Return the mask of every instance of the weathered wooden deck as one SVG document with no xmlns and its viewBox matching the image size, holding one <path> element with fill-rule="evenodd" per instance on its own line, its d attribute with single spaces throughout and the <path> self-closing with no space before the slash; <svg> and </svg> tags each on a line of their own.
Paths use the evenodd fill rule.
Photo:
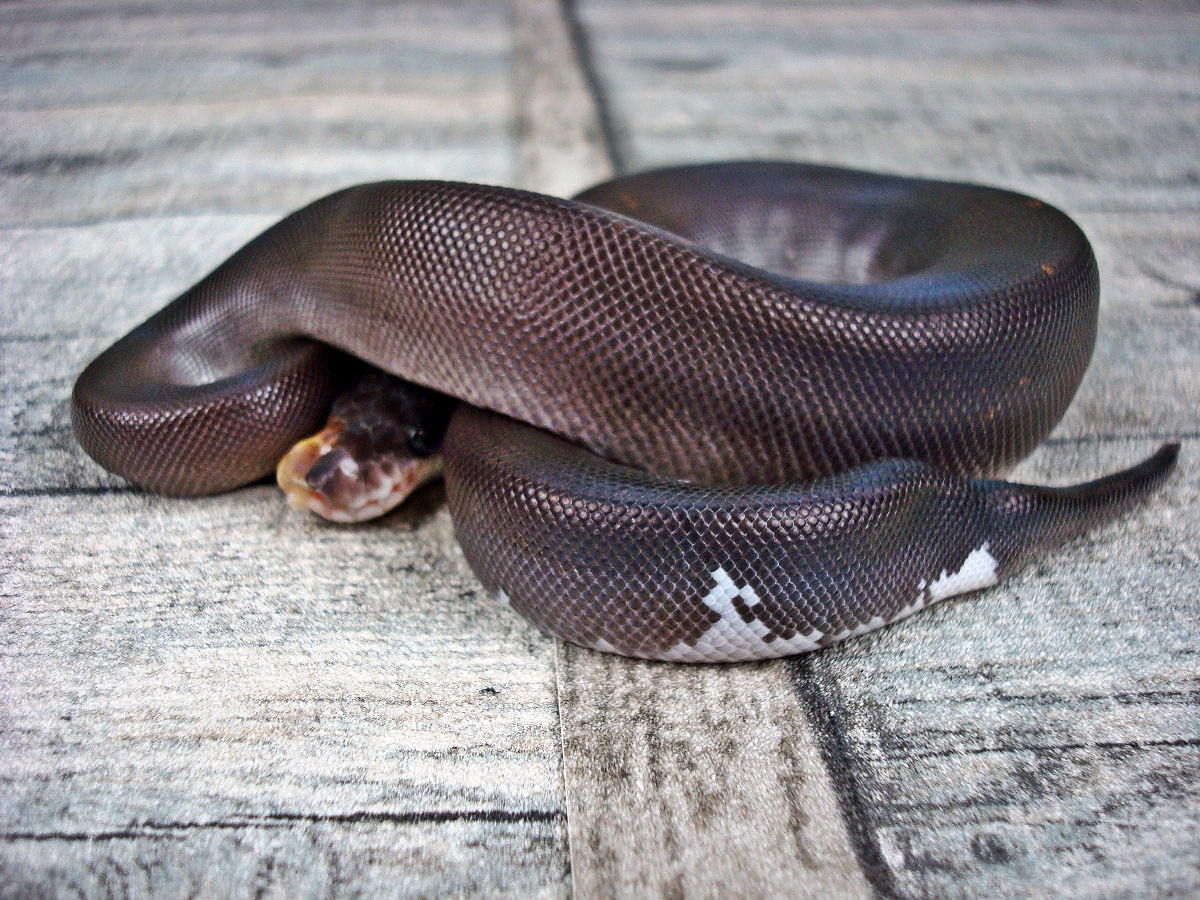
<svg viewBox="0 0 1200 900">
<path fill-rule="evenodd" d="M 664 897 L 1184 897 L 1200 893 L 1200 67 L 1200 19 L 1195 2 L 1072 4 L 837 2 L 802 4 L 622 2 L 546 2 L 300 6 L 262 1 L 221 5 L 3 4 L 0 18 L 0 897 Z M 346 183 L 386 178 L 447 177 L 568 193 L 613 169 L 736 157 L 779 157 L 990 183 L 1039 195 L 1073 214 L 1095 243 L 1104 289 L 1097 355 L 1076 401 L 1049 441 L 1013 477 L 1068 483 L 1132 462 L 1169 438 L 1184 441 L 1180 471 L 1146 509 L 1055 554 L 1011 582 L 827 652 L 769 664 L 701 668 L 639 663 L 554 644 L 485 596 L 462 560 L 439 489 L 377 525 L 340 529 L 289 510 L 269 485 L 195 502 L 149 497 L 96 468 L 75 445 L 69 427 L 69 386 L 87 360 L 283 213 Z"/>
</svg>

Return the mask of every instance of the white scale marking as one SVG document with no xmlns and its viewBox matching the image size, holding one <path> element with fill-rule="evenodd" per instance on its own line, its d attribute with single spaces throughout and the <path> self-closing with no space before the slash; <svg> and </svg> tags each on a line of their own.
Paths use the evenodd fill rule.
<svg viewBox="0 0 1200 900">
<path fill-rule="evenodd" d="M 815 631 L 807 636 L 799 634 L 788 640 L 777 637 L 772 641 L 766 641 L 769 630 L 758 618 L 746 623 L 733 605 L 733 598 L 740 596 L 748 607 L 752 608 L 763 602 L 750 586 L 738 587 L 722 567 L 717 567 L 711 574 L 716 583 L 703 602 L 720 615 L 720 619 L 704 633 L 694 646 L 681 642 L 655 658 L 666 661 L 689 662 L 729 662 L 772 658 L 818 649 L 823 634 Z M 970 553 L 959 570 L 953 574 L 944 570 L 932 584 L 921 581 L 914 601 L 888 620 L 878 616 L 833 636 L 833 642 L 860 635 L 907 617 L 933 603 L 949 597 L 992 586 L 998 583 L 997 570 L 998 562 L 989 552 L 989 542 L 984 542 L 982 546 Z M 611 653 L 615 649 L 603 639 L 594 644 L 595 649 Z"/>
<path fill-rule="evenodd" d="M 901 609 L 887 624 L 893 623 L 912 615 L 933 603 L 949 597 L 996 585 L 998 581 L 997 573 L 998 561 L 989 553 L 989 543 L 985 542 L 982 546 L 968 555 L 961 568 L 951 575 L 944 569 L 939 578 L 930 585 L 923 580 L 918 586 L 918 594 L 912 604 Z"/>
<path fill-rule="evenodd" d="M 958 572 L 949 575 L 944 569 L 938 580 L 927 587 L 931 603 L 956 595 L 996 585 L 998 581 L 997 573 L 998 561 L 989 553 L 989 543 L 985 542 L 982 546 L 969 554 Z"/>
<path fill-rule="evenodd" d="M 748 623 L 744 621 L 733 604 L 733 598 L 740 596 L 748 607 L 753 608 L 762 602 L 750 586 L 738 587 L 723 568 L 719 567 L 711 573 L 717 584 L 704 598 L 704 603 L 720 615 L 720 619 L 705 632 L 693 647 L 682 641 L 656 658 L 668 661 L 691 662 L 728 662 L 772 658 L 816 649 L 822 636 L 818 631 L 809 636 L 798 634 L 788 640 L 777 637 L 768 643 L 765 639 L 770 633 L 769 628 L 756 618 Z"/>
</svg>

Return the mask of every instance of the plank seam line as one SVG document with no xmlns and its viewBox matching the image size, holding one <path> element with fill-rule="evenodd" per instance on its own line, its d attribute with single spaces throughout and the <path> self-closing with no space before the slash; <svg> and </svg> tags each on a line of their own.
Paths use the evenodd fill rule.
<svg viewBox="0 0 1200 900">
<path fill-rule="evenodd" d="M 1140 267 L 1143 273 L 1165 285 L 1190 292 L 1193 303 L 1200 304 L 1200 288 L 1196 284 L 1180 281 L 1148 264 L 1144 264 Z"/>
<path fill-rule="evenodd" d="M 0 335 L 0 345 L 9 344 L 44 343 L 57 341 L 98 340 L 103 339 L 107 335 L 93 334 L 88 334 L 77 332 L 52 332 L 48 333 Z"/>
<path fill-rule="evenodd" d="M 96 832 L 0 832 L 0 840 L 7 842 L 79 841 L 84 842 L 143 838 L 179 832 L 260 828 L 281 828 L 297 824 L 398 824 L 402 825 L 451 823 L 456 822 L 513 824 L 532 824 L 558 821 L 566 817 L 561 810 L 538 810 L 518 811 L 502 810 L 440 810 L 406 813 L 375 813 L 361 812 L 329 815 L 311 814 L 277 814 L 200 822 L 147 822 L 127 828 Z"/>
<path fill-rule="evenodd" d="M 1179 738 L 1177 739 L 1079 742 L 1073 743 L 1038 745 L 1024 745 L 1008 747 L 982 748 L 919 752 L 906 754 L 906 759 L 949 758 L 964 756 L 1029 752 L 1044 753 L 1085 749 L 1120 751 L 1134 749 L 1150 749 L 1180 747 L 1200 747 L 1200 738 Z"/>
<path fill-rule="evenodd" d="M 626 170 L 624 156 L 620 149 L 610 105 L 607 94 L 602 87 L 591 48 L 591 44 L 578 13 L 576 0 L 559 0 L 559 7 L 574 51 L 575 61 L 594 103 L 599 129 L 609 163 L 615 175 L 624 174 Z"/>
<path fill-rule="evenodd" d="M 1151 433 L 1141 433 L 1119 434 L 1113 433 L 1072 437 L 1047 438 L 1040 446 L 1047 446 L 1084 445 L 1111 442 L 1123 442 L 1145 440 L 1173 441 L 1192 440 L 1200 438 L 1200 432 L 1155 432 Z"/>
<path fill-rule="evenodd" d="M 1115 701 L 1124 706 L 1130 706 L 1146 704 L 1160 706 L 1171 701 L 1179 701 L 1186 704 L 1200 703 L 1200 689 L 1160 690 L 1143 691 L 1118 691 L 1110 693 L 1094 693 L 1068 697 L 1052 694 L 1012 693 L 987 697 L 986 702 L 1017 703 L 1023 705 L 1037 704 L 1051 706 L 1060 706 L 1071 703 L 1109 702 Z M 895 707 L 918 706 L 927 703 L 927 699 L 909 698 L 897 698 L 890 701 Z M 963 667 L 963 674 L 972 679 L 981 675 L 981 669 Z M 939 667 L 939 672 L 952 677 L 956 674 L 950 666 Z"/>
<path fill-rule="evenodd" d="M 788 659 L 789 680 L 806 716 L 836 797 L 838 806 L 860 868 L 875 894 L 882 898 L 893 898 L 898 896 L 894 875 L 884 856 L 868 814 L 864 793 L 857 780 L 847 740 L 834 709 L 835 704 L 828 702 L 817 682 L 814 661 L 807 655 Z"/>
<path fill-rule="evenodd" d="M 28 488 L 0 489 L 0 498 L 6 498 L 91 496 L 145 493 L 131 485 L 123 486 L 60 487 Z"/>
<path fill-rule="evenodd" d="M 576 897 L 573 847 L 570 811 L 570 802 L 567 771 L 566 734 L 563 715 L 563 704 L 564 680 L 562 674 L 562 655 L 567 652 L 559 638 L 554 639 L 555 696 L 560 748 L 560 762 L 562 769 L 564 818 L 567 843 L 567 857 L 571 883 L 571 896 Z"/>
<path fill-rule="evenodd" d="M 167 212 L 114 214 L 109 216 L 88 216 L 70 220 L 57 220 L 49 219 L 25 224 L 10 222 L 0 223 L 0 234 L 93 229 L 109 225 L 180 222 L 191 222 L 204 219 L 261 219 L 268 223 L 277 221 L 293 210 L 288 208 L 265 211 L 261 209 L 225 209 L 221 210 L 200 208 L 196 209 L 182 208 Z"/>
</svg>

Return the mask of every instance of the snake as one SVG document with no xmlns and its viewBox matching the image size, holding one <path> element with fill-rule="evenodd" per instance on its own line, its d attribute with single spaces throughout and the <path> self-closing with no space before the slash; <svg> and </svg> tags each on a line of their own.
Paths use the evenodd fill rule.
<svg viewBox="0 0 1200 900">
<path fill-rule="evenodd" d="M 1068 215 L 1037 199 L 997 188 L 788 162 L 735 161 L 659 169 L 617 177 L 568 200 L 504 187 L 437 181 L 394 181 L 355 186 L 317 200 L 275 224 L 89 364 L 73 387 L 72 418 L 78 441 L 100 465 L 151 492 L 191 497 L 229 490 L 267 476 L 290 446 L 319 427 L 354 366 L 366 364 L 410 384 L 418 408 L 429 391 L 458 403 L 437 428 L 401 427 L 419 455 L 440 438 L 447 503 L 465 558 L 486 590 L 545 632 L 589 649 L 676 662 L 737 662 L 817 650 L 897 621 L 945 598 L 990 587 L 1052 549 L 1126 511 L 1165 480 L 1180 449 L 1172 443 L 1130 469 L 1068 488 L 1018 484 L 1002 477 L 1044 439 L 1066 410 L 1090 362 L 1098 326 L 1099 274 L 1090 242 Z"/>
</svg>

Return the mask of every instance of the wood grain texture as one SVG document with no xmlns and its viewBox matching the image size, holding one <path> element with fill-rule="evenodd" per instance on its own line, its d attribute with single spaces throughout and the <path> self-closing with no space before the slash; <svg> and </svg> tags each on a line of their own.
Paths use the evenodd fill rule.
<svg viewBox="0 0 1200 900">
<path fill-rule="evenodd" d="M 1197 689 L 1200 369 L 1200 152 L 1195 5 L 854 2 L 805 4 L 582 2 L 577 9 L 627 166 L 747 156 L 778 156 L 993 183 L 1041 195 L 1076 216 L 1096 246 L 1104 288 L 1096 360 L 1063 424 L 1016 476 L 1061 484 L 1129 463 L 1169 437 L 1185 439 L 1180 473 L 1147 509 L 1060 552 L 1008 584 L 818 655 L 757 666 L 700 669 L 626 661 L 551 643 L 485 597 L 463 562 L 437 490 L 378 525 L 342 530 L 285 510 L 268 486 L 201 501 L 167 501 L 137 493 L 84 458 L 70 435 L 67 396 L 85 361 L 286 211 L 344 183 L 388 177 L 440 177 L 554 188 L 550 178 L 593 165 L 598 107 L 579 71 L 557 69 L 550 41 L 517 37 L 517 10 L 494 4 L 111 6 L 65 3 L 0 8 L 0 181 L 0 896 L 533 896 L 624 897 L 1169 897 L 1200 891 L 1200 693 Z M 568 115 L 575 144 L 552 123 Z"/>
<path fill-rule="evenodd" d="M 574 877 L 577 896 L 593 898 L 723 898 L 727 897 L 864 898 L 872 895 L 844 828 L 840 809 L 803 709 L 789 688 L 787 663 L 716 666 L 688 666 L 627 660 L 560 644 L 561 697 Z"/>
<path fill-rule="evenodd" d="M 923 3 L 630 3 L 597 1 L 581 7 L 629 166 L 636 168 L 680 161 L 750 157 L 796 159 L 936 178 L 973 180 L 1030 192 L 1070 209 L 1196 209 L 1200 204 L 1195 155 L 1200 107 L 1195 88 L 1196 18 L 1193 14 L 1163 12 L 1152 3 L 1128 3 L 1116 9 L 1095 4 Z"/>
<path fill-rule="evenodd" d="M 865 638 L 788 663 L 794 694 L 809 719 L 863 874 L 880 897 L 1172 897 L 1200 891 L 1200 703 L 1195 652 L 1200 643 L 1200 507 L 1194 461 L 1200 442 L 1200 324 L 1197 210 L 1200 33 L 1193 11 L 1157 6 L 954 4 L 678 4 L 594 2 L 582 10 L 625 154 L 633 167 L 728 156 L 778 156 L 996 184 L 1045 197 L 1077 217 L 1096 245 L 1103 289 L 1098 350 L 1078 397 L 1046 445 L 1011 475 L 1035 482 L 1070 483 L 1132 463 L 1165 440 L 1182 439 L 1181 471 L 1144 510 L 1055 554 L 1004 586 L 935 609 Z"/>
<path fill-rule="evenodd" d="M 594 86 L 590 83 L 586 43 L 572 29 L 578 25 L 571 5 L 555 0 L 512 0 L 514 35 L 514 74 L 518 143 L 518 184 L 526 189 L 567 198 L 614 175 L 614 162 L 606 140 L 605 123 Z"/>
<path fill-rule="evenodd" d="M 440 177 L 511 182 L 515 163 L 509 18 L 494 4 L 295 7 L 284 5 L 112 7 L 79 3 L 7 7 L 0 14 L 0 356 L 0 893 L 0 897 L 353 896 L 563 897 L 571 883 L 552 643 L 484 597 L 461 557 L 439 490 L 377 527 L 342 530 L 285 509 L 275 488 L 260 486 L 211 500 L 171 502 L 137 492 L 86 460 L 71 437 L 68 398 L 73 378 L 92 355 L 175 295 L 281 214 L 338 186 L 383 177 Z"/>
<path fill-rule="evenodd" d="M 505 6 L 484 2 L 450 5 L 410 2 L 391 5 L 343 4 L 325 9 L 258 2 L 130 7 L 80 3 L 10 6 L 0 11 L 0 195 L 1 224 L 66 224 L 166 213 L 229 212 L 281 214 L 346 184 L 383 179 L 425 177 L 509 183 L 514 163 L 510 26 Z"/>
<path fill-rule="evenodd" d="M 148 872 L 131 871 L 130 892 L 145 896 L 159 880 L 184 894 L 188 884 L 236 887 L 252 875 L 275 892 L 340 896 L 388 883 L 388 895 L 409 896 L 434 883 L 450 894 L 561 896 L 567 864 L 551 644 L 487 600 L 464 564 L 438 492 L 376 530 L 319 527 L 281 508 L 274 488 L 256 488 L 213 500 L 173 503 L 140 494 L 5 498 L 5 624 L 0 641 L 1 758 L 0 883 L 33 885 L 54 871 L 122 867 L 145 857 Z"/>
</svg>

